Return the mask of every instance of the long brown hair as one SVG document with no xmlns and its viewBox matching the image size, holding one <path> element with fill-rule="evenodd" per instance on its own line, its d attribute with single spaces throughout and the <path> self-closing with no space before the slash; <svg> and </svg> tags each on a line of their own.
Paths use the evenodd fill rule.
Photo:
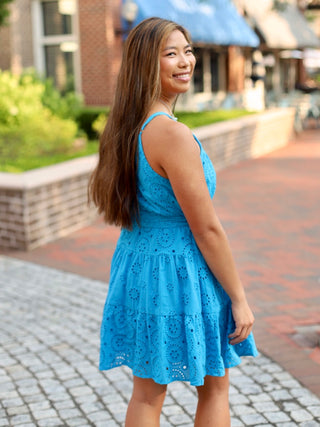
<svg viewBox="0 0 320 427">
<path fill-rule="evenodd" d="M 90 179 L 89 186 L 89 197 L 95 204 L 107 223 L 118 225 L 125 228 L 131 228 L 133 221 L 139 221 L 139 213 L 136 184 L 136 168 L 137 160 L 136 151 L 139 131 L 152 105 L 160 96 L 161 92 L 160 69 L 160 53 L 162 45 L 172 31 L 177 30 L 181 31 L 190 43 L 190 38 L 186 30 L 179 25 L 171 21 L 155 17 L 144 20 L 130 32 L 124 46 L 122 62 L 117 81 L 114 100 L 106 126 L 100 140 L 99 157 L 98 164 Z"/>
</svg>

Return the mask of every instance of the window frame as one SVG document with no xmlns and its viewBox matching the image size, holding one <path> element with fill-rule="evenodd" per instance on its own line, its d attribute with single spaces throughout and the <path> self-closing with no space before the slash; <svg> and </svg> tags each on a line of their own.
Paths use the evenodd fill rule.
<svg viewBox="0 0 320 427">
<path fill-rule="evenodd" d="M 194 84 L 194 94 L 210 94 L 215 95 L 221 92 L 226 92 L 227 88 L 226 77 L 226 59 L 227 53 L 223 51 L 220 47 L 195 46 L 196 56 L 198 59 L 198 67 L 201 66 L 201 83 L 203 90 L 198 92 L 197 88 L 197 84 Z M 216 59 L 217 74 L 216 77 L 217 82 L 216 86 L 216 90 L 213 90 L 212 61 L 213 57 L 217 58 Z M 199 60 L 200 55 L 201 59 Z M 199 72 L 199 68 L 197 71 Z"/>
<path fill-rule="evenodd" d="M 80 94 L 81 92 L 81 83 L 80 60 L 79 26 L 78 11 L 78 5 L 76 0 L 76 13 L 71 16 L 72 24 L 72 34 L 51 35 L 47 36 L 44 33 L 44 25 L 41 7 L 42 3 L 52 1 L 54 0 L 32 0 L 31 7 L 32 16 L 33 38 L 34 62 L 36 70 L 43 76 L 47 76 L 45 52 L 45 47 L 59 45 L 65 42 L 77 43 L 78 49 L 73 52 L 73 67 L 74 73 L 75 91 Z"/>
</svg>

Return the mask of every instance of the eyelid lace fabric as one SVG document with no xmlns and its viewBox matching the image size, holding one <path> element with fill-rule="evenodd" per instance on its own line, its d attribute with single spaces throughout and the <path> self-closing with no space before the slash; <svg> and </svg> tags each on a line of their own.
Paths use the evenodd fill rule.
<svg viewBox="0 0 320 427">
<path fill-rule="evenodd" d="M 104 370 L 123 365 L 130 366 L 134 375 L 144 378 L 151 378 L 159 384 L 166 384 L 177 380 L 188 381 L 193 385 L 203 385 L 205 375 L 224 376 L 225 369 L 238 365 L 241 361 L 240 357 L 248 355 L 257 356 L 257 351 L 252 334 L 242 343 L 233 346 L 228 343 L 228 336 L 235 328 L 232 316 L 230 299 L 209 269 L 195 242 L 190 229 L 175 197 L 169 181 L 158 174 L 151 168 L 144 154 L 141 137 L 144 127 L 157 115 L 166 113 L 156 113 L 145 122 L 139 135 L 138 148 L 138 196 L 140 211 L 140 226 L 134 224 L 132 231 L 122 230 L 112 261 L 109 288 L 102 319 L 101 330 L 100 369 Z M 200 148 L 200 154 L 210 195 L 213 197 L 216 186 L 216 175 L 210 160 L 195 136 Z"/>
</svg>

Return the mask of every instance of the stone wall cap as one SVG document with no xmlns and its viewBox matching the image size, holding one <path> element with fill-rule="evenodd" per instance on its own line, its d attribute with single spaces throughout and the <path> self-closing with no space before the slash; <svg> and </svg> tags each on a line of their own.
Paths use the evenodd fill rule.
<svg viewBox="0 0 320 427">
<path fill-rule="evenodd" d="M 192 130 L 196 135 L 199 139 L 208 137 L 208 135 L 212 136 L 216 135 L 220 135 L 228 132 L 238 130 L 244 127 L 250 126 L 256 126 L 259 122 L 268 121 L 272 118 L 277 118 L 288 114 L 288 112 L 295 113 L 295 108 L 289 108 L 277 108 L 266 110 L 262 112 L 225 121 L 219 122 L 204 126 L 192 129 Z"/>
<path fill-rule="evenodd" d="M 97 163 L 98 155 L 94 154 L 92 155 L 78 158 L 53 165 L 40 168 L 28 171 L 18 174 L 0 172 L 0 188 L 7 188 L 13 190 L 24 190 L 46 185 L 74 177 L 74 176 L 91 173 L 94 169 Z"/>
</svg>

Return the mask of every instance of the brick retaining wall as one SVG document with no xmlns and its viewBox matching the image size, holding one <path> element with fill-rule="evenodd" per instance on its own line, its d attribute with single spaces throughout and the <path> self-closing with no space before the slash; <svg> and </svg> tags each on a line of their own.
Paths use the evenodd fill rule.
<svg viewBox="0 0 320 427">
<path fill-rule="evenodd" d="M 59 164 L 34 170 L 19 174 L 0 173 L 0 248 L 29 250 L 65 235 L 91 222 L 96 216 L 96 209 L 87 207 L 87 188 L 88 178 L 96 163 L 96 155 L 69 161 Z"/>
<path fill-rule="evenodd" d="M 87 207 L 87 185 L 88 179 L 96 163 L 96 156 L 94 155 L 19 174 L 0 173 L 0 248 L 25 250 L 29 250 L 61 237 L 92 222 L 96 217 L 96 209 Z M 217 170 L 244 159 L 260 156 L 288 144 L 293 134 L 294 114 L 294 109 L 281 109 L 199 128 L 194 130 L 214 164 Z"/>
<path fill-rule="evenodd" d="M 271 152 L 288 144 L 294 133 L 294 123 L 295 111 L 292 107 L 285 109 L 277 109 L 262 113 L 244 117 L 194 129 L 194 132 L 202 143 L 202 145 L 213 162 L 216 170 L 224 168 L 239 161 L 251 158 L 255 158 Z"/>
</svg>

